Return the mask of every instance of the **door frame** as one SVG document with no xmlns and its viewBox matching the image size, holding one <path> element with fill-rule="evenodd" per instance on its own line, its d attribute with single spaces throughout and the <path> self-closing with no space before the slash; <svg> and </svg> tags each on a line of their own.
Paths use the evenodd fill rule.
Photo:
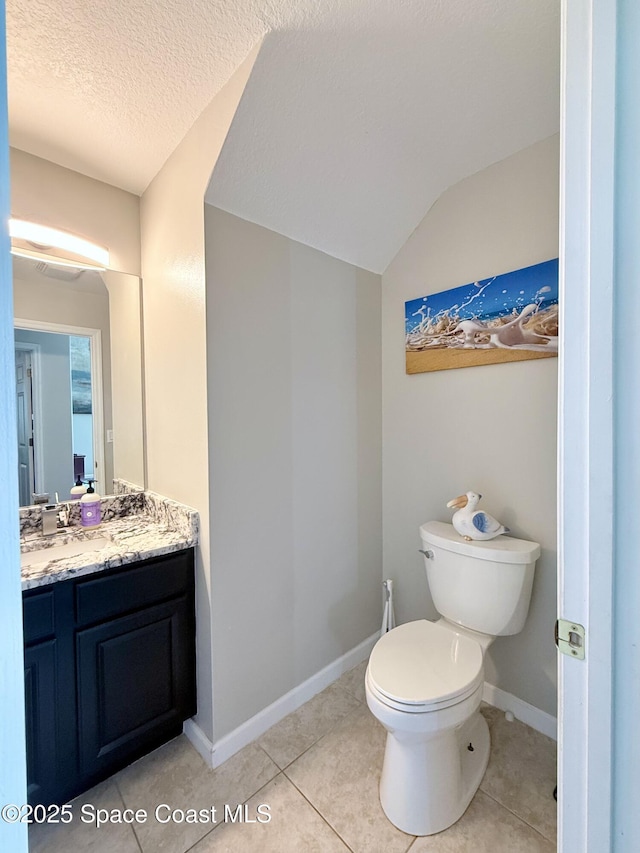
<svg viewBox="0 0 640 853">
<path fill-rule="evenodd" d="M 89 337 L 91 341 L 92 403 L 94 456 L 94 474 L 93 478 L 103 490 L 102 494 L 106 493 L 107 486 L 104 481 L 105 471 L 105 440 L 103 386 L 102 333 L 99 329 L 75 326 L 28 319 L 14 318 L 14 328 L 75 336 Z"/>
<path fill-rule="evenodd" d="M 610 0 L 562 0 L 562 58 L 560 244 L 561 345 L 559 355 L 558 516 L 558 616 L 582 624 L 586 631 L 585 660 L 559 655 L 558 760 L 559 819 L 558 838 L 560 853 L 605 853 L 612 848 L 612 742 L 614 726 L 613 693 L 614 483 L 615 412 L 613 395 L 615 378 L 613 312 L 615 243 L 614 193 L 615 187 L 616 21 L 618 5 Z"/>
<path fill-rule="evenodd" d="M 0 692 L 2 697 L 0 716 L 0 801 L 4 804 L 26 802 L 26 758 L 24 704 L 23 644 L 19 544 L 19 533 L 16 517 L 18 488 L 15 390 L 15 364 L 13 333 L 12 271 L 8 225 L 10 213 L 10 187 L 6 84 L 5 3 L 0 0 L 0 449 L 0 564 L 0 623 L 2 627 L 2 647 L 0 653 Z M 28 853 L 27 824 L 0 822 L 0 844 L 16 853 Z"/>
</svg>

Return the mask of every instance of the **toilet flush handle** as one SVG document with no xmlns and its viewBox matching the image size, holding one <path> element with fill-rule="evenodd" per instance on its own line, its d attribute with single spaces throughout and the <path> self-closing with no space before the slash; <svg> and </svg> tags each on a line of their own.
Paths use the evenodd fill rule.
<svg viewBox="0 0 640 853">
<path fill-rule="evenodd" d="M 419 552 L 420 553 L 427 559 L 433 559 L 434 555 L 432 551 L 430 550 L 424 550 L 420 549 Z"/>
</svg>

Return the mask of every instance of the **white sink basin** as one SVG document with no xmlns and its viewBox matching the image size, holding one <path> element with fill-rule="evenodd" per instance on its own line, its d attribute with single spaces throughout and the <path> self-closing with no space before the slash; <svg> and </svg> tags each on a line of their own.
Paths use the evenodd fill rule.
<svg viewBox="0 0 640 853">
<path fill-rule="evenodd" d="M 60 544 L 54 544 L 50 547 L 24 553 L 21 554 L 21 566 L 28 566 L 36 563 L 55 560 L 65 557 L 71 557 L 94 551 L 98 551 L 111 544 L 111 540 L 103 537 L 86 540 L 82 540 Z"/>
</svg>

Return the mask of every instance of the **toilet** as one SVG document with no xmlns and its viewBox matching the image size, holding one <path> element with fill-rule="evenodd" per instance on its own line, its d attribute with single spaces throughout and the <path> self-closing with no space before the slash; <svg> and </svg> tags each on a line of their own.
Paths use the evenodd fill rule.
<svg viewBox="0 0 640 853">
<path fill-rule="evenodd" d="M 380 784 L 380 801 L 386 815 L 397 828 L 411 835 L 430 835 L 448 828 L 462 816 L 479 786 L 488 763 L 490 744 L 488 725 L 479 711 L 484 683 L 484 653 L 495 637 L 516 634 L 522 630 L 528 612 L 536 560 L 541 552 L 539 544 L 502 535 L 490 541 L 465 541 L 450 524 L 432 521 L 420 526 L 427 577 L 434 604 L 441 617 L 437 622 L 420 620 L 402 624 L 382 636 L 371 653 L 365 677 L 366 698 L 370 710 L 388 732 Z"/>
</svg>

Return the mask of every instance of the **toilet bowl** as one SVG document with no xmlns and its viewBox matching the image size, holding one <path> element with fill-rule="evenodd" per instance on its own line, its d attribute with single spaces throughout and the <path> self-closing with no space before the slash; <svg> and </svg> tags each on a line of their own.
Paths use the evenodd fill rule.
<svg viewBox="0 0 640 853">
<path fill-rule="evenodd" d="M 528 611 L 534 566 L 540 550 L 538 544 L 503 536 L 489 542 L 466 542 L 450 526 L 436 521 L 421 526 L 426 568 L 434 604 L 443 617 L 437 622 L 419 620 L 398 626 L 381 637 L 371 653 L 365 677 L 367 706 L 388 732 L 379 789 L 381 805 L 389 820 L 402 831 L 414 835 L 430 835 L 446 829 L 462 816 L 480 784 L 489 759 L 490 745 L 488 726 L 479 711 L 484 682 L 484 653 L 496 635 L 516 633 L 522 629 Z"/>
<path fill-rule="evenodd" d="M 485 771 L 489 755 L 489 734 L 487 724 L 479 712 L 484 680 L 483 655 L 480 644 L 442 624 L 421 620 L 402 625 L 382 637 L 372 652 L 365 676 L 365 688 L 368 707 L 388 732 L 380 789 L 380 800 L 386 815 L 401 830 L 413 835 L 429 835 L 446 829 L 461 816 L 474 794 Z"/>
</svg>

